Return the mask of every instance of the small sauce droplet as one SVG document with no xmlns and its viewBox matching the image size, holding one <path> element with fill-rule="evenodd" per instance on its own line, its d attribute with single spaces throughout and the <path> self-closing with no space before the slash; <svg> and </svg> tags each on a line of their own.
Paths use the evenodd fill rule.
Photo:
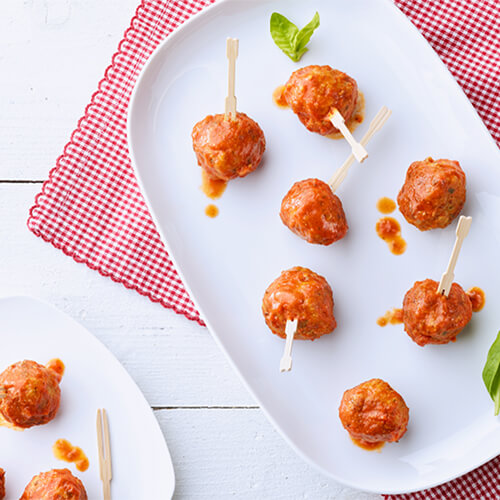
<svg viewBox="0 0 500 500">
<path fill-rule="evenodd" d="M 358 125 L 362 123 L 364 119 L 365 103 L 364 94 L 360 91 L 358 91 L 358 98 L 356 102 L 356 106 L 354 111 L 351 117 L 345 123 L 347 127 L 351 133 L 356 129 Z M 341 138 L 342 140 L 343 136 L 339 131 L 326 135 L 325 137 L 336 140 Z"/>
<path fill-rule="evenodd" d="M 217 199 L 221 197 L 225 190 L 227 186 L 227 181 L 211 178 L 202 168 L 202 184 L 201 188 L 206 196 L 212 199 Z"/>
<path fill-rule="evenodd" d="M 287 102 L 284 96 L 284 93 L 285 85 L 279 85 L 273 92 L 273 101 L 278 107 L 283 108 L 287 108 L 289 107 Z"/>
<path fill-rule="evenodd" d="M 65 365 L 60 359 L 56 358 L 51 360 L 46 364 L 46 368 L 50 370 L 55 372 L 58 376 L 59 380 L 63 377 L 65 370 Z"/>
<path fill-rule="evenodd" d="M 378 211 L 384 214 L 388 214 L 392 213 L 395 209 L 396 207 L 396 203 L 391 199 L 387 197 L 383 197 L 379 199 L 377 203 L 377 207 Z"/>
<path fill-rule="evenodd" d="M 377 442 L 373 443 L 361 440 L 356 439 L 351 436 L 351 439 L 354 444 L 359 447 L 365 450 L 370 451 L 379 451 L 379 453 L 385 444 L 385 442 Z"/>
<path fill-rule="evenodd" d="M 219 213 L 219 211 L 218 207 L 212 204 L 211 204 L 206 207 L 205 212 L 206 215 L 211 218 L 215 218 Z"/>
<path fill-rule="evenodd" d="M 376 232 L 380 238 L 387 242 L 388 245 L 391 252 L 396 255 L 400 255 L 404 253 L 406 249 L 406 241 L 401 236 L 401 226 L 393 217 L 383 217 L 376 222 Z"/>
<path fill-rule="evenodd" d="M 473 287 L 466 292 L 472 304 L 473 312 L 479 312 L 484 307 L 485 301 L 485 293 L 481 288 L 477 287 Z"/>
<path fill-rule="evenodd" d="M 384 327 L 389 323 L 393 325 L 399 324 L 403 323 L 403 310 L 399 308 L 395 308 L 386 312 L 384 316 L 378 318 L 377 323 L 379 326 Z"/>
<path fill-rule="evenodd" d="M 83 472 L 87 470 L 89 466 L 89 461 L 82 449 L 78 447 L 74 446 L 68 441 L 64 439 L 58 439 L 53 446 L 53 451 L 54 455 L 57 459 L 72 463 L 75 463 L 76 467 L 79 471 Z"/>
</svg>

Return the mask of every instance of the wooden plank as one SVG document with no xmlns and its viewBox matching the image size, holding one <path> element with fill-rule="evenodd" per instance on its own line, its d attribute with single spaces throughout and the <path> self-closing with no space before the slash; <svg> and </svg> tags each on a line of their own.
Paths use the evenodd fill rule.
<svg viewBox="0 0 500 500">
<path fill-rule="evenodd" d="M 167 440 L 174 464 L 177 485 L 175 498 L 260 499 L 302 499 L 381 500 L 379 495 L 363 493 L 343 486 L 323 475 L 297 456 L 267 421 L 260 410 L 165 410 L 154 411 Z"/>
<path fill-rule="evenodd" d="M 0 179 L 44 179 L 64 147 L 104 73 L 140 0 L 59 0 L 29 1 L 3 0 L 0 4 L 0 91 L 0 129 L 2 137 L 0 144 Z"/>
<path fill-rule="evenodd" d="M 26 226 L 28 210 L 41 186 L 30 184 L 0 184 L 0 211 L 2 218 L 0 225 L 0 295 L 32 295 L 46 300 L 75 318 L 101 339 L 125 366 L 153 406 L 253 406 L 255 402 L 245 389 L 206 329 L 126 288 L 74 261 L 29 232 Z"/>
</svg>

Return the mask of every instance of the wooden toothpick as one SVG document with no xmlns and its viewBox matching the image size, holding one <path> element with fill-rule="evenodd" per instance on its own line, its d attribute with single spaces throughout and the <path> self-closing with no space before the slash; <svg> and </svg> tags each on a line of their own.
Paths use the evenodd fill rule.
<svg viewBox="0 0 500 500">
<path fill-rule="evenodd" d="M 390 109 L 385 106 L 383 106 L 374 118 L 370 124 L 368 130 L 361 140 L 360 142 L 364 147 L 370 141 L 374 134 L 380 130 L 392 113 Z M 347 175 L 349 168 L 354 162 L 355 158 L 352 152 L 344 163 L 334 174 L 328 183 L 334 193 L 336 191 Z"/>
<path fill-rule="evenodd" d="M 280 372 L 290 371 L 292 367 L 292 356 L 291 358 L 293 340 L 297 329 L 298 320 L 297 319 L 293 320 L 287 320 L 285 329 L 286 335 L 285 350 L 280 362 Z"/>
<path fill-rule="evenodd" d="M 233 120 L 236 118 L 236 107 L 235 86 L 235 65 L 238 54 L 239 41 L 235 38 L 227 38 L 227 47 L 228 69 L 228 94 L 225 101 L 225 118 L 229 119 L 230 116 Z"/>
<path fill-rule="evenodd" d="M 454 271 L 462 244 L 469 232 L 472 221 L 472 217 L 461 216 L 458 223 L 456 231 L 456 238 L 452 253 L 446 270 L 443 274 L 440 282 L 438 286 L 438 293 L 440 293 L 447 297 L 450 291 L 454 278 Z"/>
<path fill-rule="evenodd" d="M 100 477 L 103 484 L 103 500 L 111 500 L 111 487 L 112 474 L 111 453 L 109 431 L 109 424 L 106 411 L 105 409 L 98 409 L 97 414 L 97 419 L 96 423 L 97 429 L 98 450 Z"/>
<path fill-rule="evenodd" d="M 354 156 L 360 163 L 364 161 L 368 156 L 367 152 L 363 145 L 357 142 L 345 124 L 344 118 L 339 111 L 335 109 L 329 118 L 332 123 L 341 133 L 350 145 Z"/>
</svg>

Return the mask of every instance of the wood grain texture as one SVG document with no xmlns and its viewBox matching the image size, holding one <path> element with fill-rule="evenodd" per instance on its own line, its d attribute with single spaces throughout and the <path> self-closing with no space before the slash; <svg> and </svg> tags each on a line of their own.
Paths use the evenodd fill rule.
<svg viewBox="0 0 500 500">
<path fill-rule="evenodd" d="M 300 499 L 374 500 L 381 497 L 346 488 L 325 477 L 299 458 L 267 422 L 260 410 L 185 410 L 163 410 L 155 412 L 169 444 L 176 474 L 176 498 L 199 498 Z"/>
<path fill-rule="evenodd" d="M 103 75 L 138 4 L 138 0 L 1 0 L 0 8 L 0 179 L 45 179 L 49 169 L 54 165 L 97 85 Z"/>
<path fill-rule="evenodd" d="M 178 484 L 175 498 L 268 498 L 307 499 L 325 498 L 370 500 L 380 496 L 364 494 L 341 486 L 317 472 L 294 453 L 267 421 L 205 329 L 75 262 L 31 234 L 26 227 L 28 210 L 41 186 L 36 182 L 47 177 L 110 60 L 138 2 L 132 0 L 1 0 L 0 5 L 0 169 L 0 296 L 31 295 L 50 302 L 83 324 L 113 352 L 138 384 L 155 411 L 172 453 Z"/>
</svg>

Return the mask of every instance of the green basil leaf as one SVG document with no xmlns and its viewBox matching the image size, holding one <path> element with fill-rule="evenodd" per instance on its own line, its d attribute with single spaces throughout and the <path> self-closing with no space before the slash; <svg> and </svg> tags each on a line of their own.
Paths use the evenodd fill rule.
<svg viewBox="0 0 500 500">
<path fill-rule="evenodd" d="M 291 22 L 285 17 L 276 12 L 271 15 L 270 26 L 271 36 L 278 47 L 291 58 L 294 59 L 295 53 L 295 47 L 294 40 L 299 31 L 296 25 Z"/>
<path fill-rule="evenodd" d="M 289 57 L 295 62 L 299 61 L 302 56 L 307 50 L 306 46 L 310 39 L 314 31 L 319 25 L 319 14 L 316 12 L 311 22 L 299 31 L 298 27 L 284 16 L 276 12 L 271 15 L 270 25 L 271 36 L 278 47 Z"/>
<path fill-rule="evenodd" d="M 486 363 L 483 370 L 482 377 L 488 392 L 495 404 L 495 415 L 498 415 L 500 411 L 500 332 L 499 332 L 496 339 L 493 343 L 488 352 Z"/>
<path fill-rule="evenodd" d="M 307 50 L 306 46 L 309 42 L 311 37 L 320 24 L 320 18 L 318 12 L 316 12 L 313 18 L 306 26 L 301 29 L 297 35 L 296 40 L 296 50 L 299 59 Z"/>
</svg>

